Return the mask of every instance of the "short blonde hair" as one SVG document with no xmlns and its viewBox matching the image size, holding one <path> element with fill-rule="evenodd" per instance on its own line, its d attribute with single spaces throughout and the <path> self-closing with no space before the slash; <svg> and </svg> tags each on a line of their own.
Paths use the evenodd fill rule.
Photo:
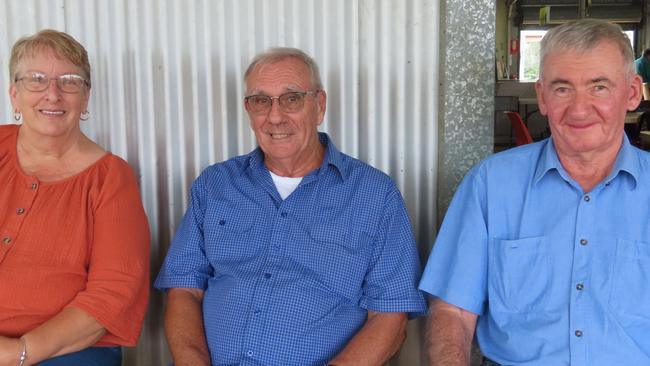
<svg viewBox="0 0 650 366">
<path fill-rule="evenodd" d="M 77 66 L 81 69 L 82 75 L 87 81 L 89 88 L 90 86 L 91 71 L 87 51 L 83 46 L 71 36 L 66 33 L 50 29 L 46 29 L 40 31 L 33 35 L 21 38 L 13 45 L 10 58 L 9 69 L 11 82 L 14 83 L 17 76 L 17 68 L 19 63 L 26 57 L 32 57 L 48 49 L 54 52 L 57 56 L 66 60 Z"/>
</svg>

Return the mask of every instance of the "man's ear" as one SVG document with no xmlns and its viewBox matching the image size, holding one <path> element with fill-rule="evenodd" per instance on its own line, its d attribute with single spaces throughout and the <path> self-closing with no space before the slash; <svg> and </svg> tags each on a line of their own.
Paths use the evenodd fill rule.
<svg viewBox="0 0 650 366">
<path fill-rule="evenodd" d="M 546 116 L 547 112 L 547 107 L 545 102 L 545 98 L 542 84 L 541 79 L 538 79 L 535 83 L 535 90 L 540 114 L 544 116 Z"/>
<path fill-rule="evenodd" d="M 315 97 L 317 105 L 319 117 L 318 115 L 318 121 L 319 126 L 322 123 L 326 109 L 327 96 L 325 91 L 324 90 L 320 90 Z"/>
<path fill-rule="evenodd" d="M 628 111 L 632 111 L 636 109 L 639 105 L 643 95 L 642 93 L 643 85 L 642 78 L 638 75 L 634 75 L 629 87 L 629 94 L 626 107 Z"/>
</svg>

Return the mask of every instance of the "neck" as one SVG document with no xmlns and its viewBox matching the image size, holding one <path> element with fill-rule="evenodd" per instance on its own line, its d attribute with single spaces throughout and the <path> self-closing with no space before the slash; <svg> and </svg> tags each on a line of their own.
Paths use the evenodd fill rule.
<svg viewBox="0 0 650 366">
<path fill-rule="evenodd" d="M 601 182 L 611 173 L 618 153 L 622 145 L 620 144 L 604 150 L 606 151 L 572 154 L 566 154 L 558 150 L 558 157 L 563 167 L 574 180 L 580 185 L 584 192 L 590 192 L 595 186 Z"/>
<path fill-rule="evenodd" d="M 306 154 L 297 158 L 275 159 L 265 156 L 265 164 L 268 170 L 279 176 L 286 177 L 303 177 L 313 170 L 317 168 L 322 164 L 325 153 L 325 149 L 319 142 L 316 147 Z"/>
<path fill-rule="evenodd" d="M 17 142 L 17 147 L 19 151 L 30 156 L 47 157 L 47 158 L 62 159 L 81 150 L 87 139 L 80 130 L 75 130 L 68 134 L 54 137 L 50 136 L 44 136 L 33 131 L 23 124 L 19 130 Z"/>
</svg>

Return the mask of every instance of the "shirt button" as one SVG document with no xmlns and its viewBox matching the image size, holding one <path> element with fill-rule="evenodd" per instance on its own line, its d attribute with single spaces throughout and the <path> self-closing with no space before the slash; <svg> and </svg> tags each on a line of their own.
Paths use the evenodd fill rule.
<svg viewBox="0 0 650 366">
<path fill-rule="evenodd" d="M 576 289 L 580 291 L 584 289 L 584 285 L 582 283 L 578 283 L 576 286 Z"/>
<path fill-rule="evenodd" d="M 265 273 L 264 276 L 266 279 L 270 279 L 272 275 L 269 273 Z"/>
<path fill-rule="evenodd" d="M 224 219 L 220 219 L 222 220 L 219 220 L 219 225 L 223 226 L 224 224 L 225 226 L 226 221 Z"/>
<path fill-rule="evenodd" d="M 25 211 L 25 209 L 23 208 L 19 208 L 16 210 L 16 214 L 18 215 L 22 215 Z"/>
<path fill-rule="evenodd" d="M 248 350 L 246 354 L 247 354 L 248 357 L 252 357 L 254 353 L 252 350 Z"/>
<path fill-rule="evenodd" d="M 582 337 L 583 333 L 582 331 L 578 330 L 575 331 L 575 336 L 578 337 Z"/>
<path fill-rule="evenodd" d="M 583 245 L 583 246 L 588 244 L 588 240 L 586 239 L 580 239 L 580 244 Z"/>
<path fill-rule="evenodd" d="M 282 215 L 280 216 L 284 218 L 287 217 L 287 212 L 283 212 L 279 215 Z"/>
<path fill-rule="evenodd" d="M 33 190 L 36 190 L 38 188 L 38 184 L 36 183 L 32 183 L 30 188 Z"/>
<path fill-rule="evenodd" d="M 10 244 L 12 240 L 13 239 L 9 236 L 6 236 L 2 238 L 2 242 L 5 244 Z"/>
<path fill-rule="evenodd" d="M 590 201 L 590 197 L 589 195 L 585 195 L 584 197 L 584 201 L 588 202 Z"/>
</svg>

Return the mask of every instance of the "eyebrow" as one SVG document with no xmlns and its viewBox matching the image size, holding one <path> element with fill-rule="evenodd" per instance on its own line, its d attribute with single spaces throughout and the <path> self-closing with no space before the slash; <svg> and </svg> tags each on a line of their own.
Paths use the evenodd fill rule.
<svg viewBox="0 0 650 366">
<path fill-rule="evenodd" d="M 551 87 L 559 84 L 571 84 L 568 80 L 562 79 L 555 79 L 550 82 Z"/>
<path fill-rule="evenodd" d="M 598 77 L 593 79 L 589 82 L 593 83 L 591 84 L 596 83 L 605 83 L 612 84 L 612 81 L 606 77 L 602 76 L 603 77 Z"/>
<path fill-rule="evenodd" d="M 608 78 L 604 76 L 600 76 L 592 79 L 589 82 L 589 84 L 602 83 L 604 83 L 613 84 L 611 80 Z M 572 84 L 571 82 L 565 79 L 555 79 L 550 82 L 551 86 L 567 84 Z"/>
<path fill-rule="evenodd" d="M 300 91 L 306 90 L 305 89 L 292 84 L 285 87 L 281 94 L 292 92 L 302 92 Z M 268 94 L 261 90 L 257 89 L 253 89 L 247 94 L 250 95 L 268 95 Z"/>
</svg>

